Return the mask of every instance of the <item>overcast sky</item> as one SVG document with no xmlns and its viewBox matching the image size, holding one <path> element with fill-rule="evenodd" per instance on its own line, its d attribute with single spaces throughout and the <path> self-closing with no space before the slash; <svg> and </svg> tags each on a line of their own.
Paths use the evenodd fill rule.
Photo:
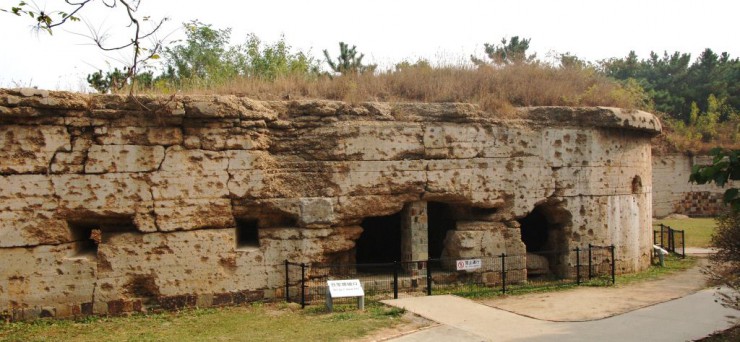
<svg viewBox="0 0 740 342">
<path fill-rule="evenodd" d="M 518 36 L 531 38 L 530 48 L 545 60 L 549 51 L 568 52 L 591 61 L 624 56 L 632 49 L 645 58 L 650 51 L 689 52 L 694 57 L 707 46 L 718 52 L 728 51 L 734 58 L 740 56 L 738 17 L 740 2 L 731 0 L 632 0 L 610 1 L 549 0 L 489 1 L 470 0 L 440 1 L 395 0 L 355 1 L 312 0 L 308 1 L 267 0 L 258 1 L 194 0 L 143 0 L 138 13 L 156 18 L 171 18 L 159 36 L 171 39 L 183 38 L 181 23 L 195 19 L 218 28 L 232 27 L 232 43 L 242 43 L 248 33 L 254 33 L 264 41 L 275 41 L 283 34 L 289 44 L 322 59 L 322 49 L 328 49 L 334 56 L 339 40 L 357 45 L 359 51 L 366 54 L 366 61 L 388 67 L 401 60 L 423 58 L 451 63 L 468 60 L 471 54 L 482 55 L 483 42 L 498 43 L 502 37 Z M 0 51 L 0 87 L 27 86 L 78 91 L 86 87 L 85 75 L 94 71 L 120 65 L 121 53 L 103 53 L 89 45 L 89 40 L 77 34 L 89 34 L 85 23 L 71 23 L 52 35 L 32 32 L 30 20 L 0 12 L 0 31 L 3 35 Z M 83 10 L 80 15 L 90 25 L 110 34 L 112 40 L 124 38 L 116 21 L 121 13 L 94 6 Z M 58 7 L 62 0 L 35 0 L 37 5 L 48 10 Z M 16 5 L 19 0 L 0 0 L 0 9 Z"/>
</svg>

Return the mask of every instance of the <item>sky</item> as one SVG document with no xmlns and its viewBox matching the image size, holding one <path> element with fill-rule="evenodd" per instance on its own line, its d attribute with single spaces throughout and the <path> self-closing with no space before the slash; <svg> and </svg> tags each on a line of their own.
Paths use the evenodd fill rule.
<svg viewBox="0 0 740 342">
<path fill-rule="evenodd" d="M 157 36 L 170 41 L 184 38 L 182 23 L 197 19 L 216 28 L 232 28 L 232 43 L 243 43 L 251 32 L 266 42 L 276 41 L 282 34 L 293 49 L 308 52 L 320 59 L 325 48 L 336 56 L 339 40 L 349 43 L 366 55 L 365 61 L 387 69 L 400 61 L 424 58 L 434 62 L 452 63 L 467 62 L 472 54 L 483 56 L 483 43 L 498 43 L 502 38 L 516 36 L 531 38 L 530 50 L 543 60 L 556 53 L 569 52 L 589 61 L 626 56 L 632 49 L 641 57 L 647 57 L 650 51 L 686 52 L 695 57 L 706 47 L 738 57 L 740 53 L 736 16 L 740 11 L 740 0 L 623 0 L 619 1 L 549 0 L 488 1 L 476 0 L 437 1 L 397 0 L 354 1 L 316 0 L 306 1 L 270 0 L 254 1 L 200 0 L 142 0 L 138 13 L 155 19 L 170 18 Z M 0 49 L 0 87 L 34 86 L 45 89 L 87 91 L 85 76 L 100 69 L 104 70 L 121 65 L 126 58 L 123 52 L 103 53 L 91 44 L 88 26 L 108 35 L 111 44 L 127 37 L 120 9 L 108 10 L 97 0 L 97 4 L 84 8 L 79 15 L 84 22 L 71 22 L 55 30 L 53 36 L 33 30 L 31 19 L 0 12 L 0 28 L 3 43 Z M 45 10 L 61 9 L 62 0 L 26 0 Z M 0 8 L 8 8 L 17 4 L 19 0 L 0 0 Z"/>
</svg>

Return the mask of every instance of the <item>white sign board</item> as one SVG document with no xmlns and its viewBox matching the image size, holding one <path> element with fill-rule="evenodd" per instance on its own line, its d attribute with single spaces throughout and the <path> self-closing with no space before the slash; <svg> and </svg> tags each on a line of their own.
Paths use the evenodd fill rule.
<svg viewBox="0 0 740 342">
<path fill-rule="evenodd" d="M 352 279 L 348 280 L 333 280 L 327 281 L 328 286 L 331 298 L 354 297 L 360 297 L 364 296 L 364 291 L 360 282 L 358 279 Z"/>
<path fill-rule="evenodd" d="M 469 259 L 467 260 L 457 260 L 456 263 L 456 269 L 459 271 L 468 271 L 477 269 L 481 269 L 482 263 L 481 259 Z"/>
</svg>

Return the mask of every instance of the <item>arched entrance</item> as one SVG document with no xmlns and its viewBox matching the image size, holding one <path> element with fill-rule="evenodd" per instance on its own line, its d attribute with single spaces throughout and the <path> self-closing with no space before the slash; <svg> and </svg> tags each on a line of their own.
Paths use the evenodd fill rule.
<svg viewBox="0 0 740 342">
<path fill-rule="evenodd" d="M 518 220 L 521 227 L 521 238 L 526 247 L 528 277 L 545 276 L 566 276 L 567 270 L 567 257 L 569 253 L 569 244 L 566 238 L 565 229 L 571 225 L 572 215 L 561 206 L 561 202 L 548 201 L 538 205 L 526 216 Z"/>
</svg>

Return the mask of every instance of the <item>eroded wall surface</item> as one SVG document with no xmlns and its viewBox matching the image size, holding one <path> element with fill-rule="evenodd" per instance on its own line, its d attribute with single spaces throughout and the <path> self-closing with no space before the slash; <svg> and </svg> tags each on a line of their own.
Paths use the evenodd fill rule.
<svg viewBox="0 0 740 342">
<path fill-rule="evenodd" d="M 326 101 L 263 102 L 232 96 L 123 97 L 53 93 L 25 90 L 0 90 L 0 310 L 19 318 L 142 311 L 151 306 L 166 308 L 219 305 L 283 296 L 285 259 L 297 262 L 351 262 L 364 219 L 404 212 L 404 258 L 423 258 L 426 254 L 426 202 L 448 203 L 454 210 L 455 228 L 445 235 L 443 256 L 457 258 L 526 253 L 518 220 L 543 205 L 557 231 L 559 248 L 569 249 L 590 244 L 617 246 L 618 272 L 636 271 L 648 267 L 651 242 L 652 181 L 650 137 L 660 131 L 660 124 L 652 114 L 605 108 L 523 108 L 519 119 L 500 120 L 469 104 L 350 104 Z M 256 228 L 254 238 L 243 232 Z"/>
<path fill-rule="evenodd" d="M 693 165 L 711 165 L 711 156 L 690 156 L 683 154 L 671 154 L 667 155 L 653 155 L 653 215 L 658 218 L 674 213 L 693 216 L 716 216 L 723 210 L 724 206 L 722 198 L 726 188 L 719 187 L 714 184 L 697 184 L 688 182 Z M 728 183 L 728 187 L 734 185 Z"/>
</svg>

